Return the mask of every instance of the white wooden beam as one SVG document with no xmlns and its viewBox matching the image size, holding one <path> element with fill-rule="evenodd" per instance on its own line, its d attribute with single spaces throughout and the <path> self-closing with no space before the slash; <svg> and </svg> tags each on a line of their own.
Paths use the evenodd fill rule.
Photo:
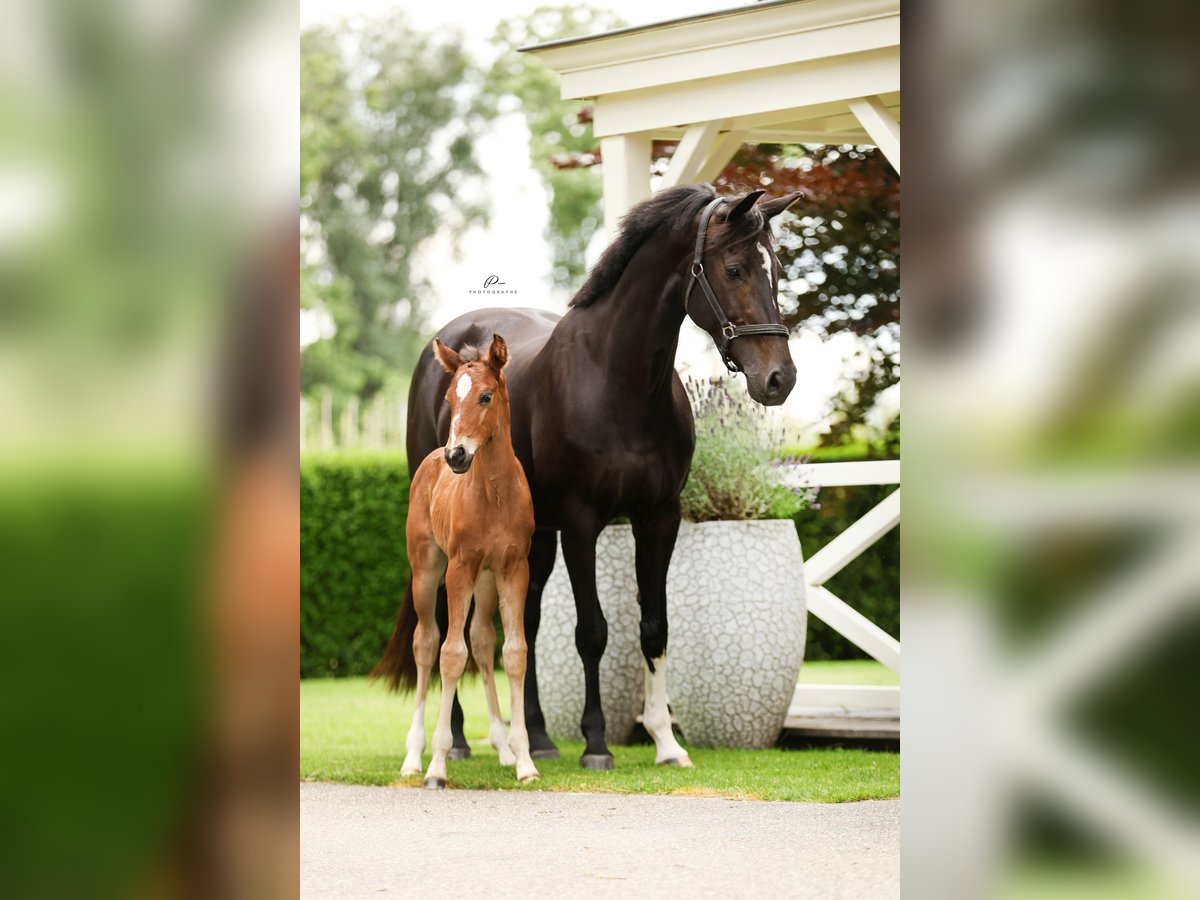
<svg viewBox="0 0 1200 900">
<path fill-rule="evenodd" d="M 633 205 L 650 196 L 650 175 L 651 137 L 647 134 L 619 134 L 601 138 L 603 192 L 606 238 L 610 243 L 618 233 L 620 219 Z"/>
<path fill-rule="evenodd" d="M 878 96 L 871 96 L 850 101 L 848 106 L 870 136 L 873 142 L 890 162 L 898 175 L 900 171 L 900 125 Z"/>
<path fill-rule="evenodd" d="M 800 708 L 807 709 L 823 707 L 839 707 L 847 711 L 857 708 L 900 711 L 900 687 L 896 685 L 843 685 L 808 683 L 801 683 L 796 686 L 791 704 L 793 710 Z"/>
<path fill-rule="evenodd" d="M 696 182 L 711 182 L 718 176 L 740 148 L 747 138 L 746 131 L 737 130 L 722 133 L 715 141 L 709 154 L 697 172 L 695 178 Z"/>
<path fill-rule="evenodd" d="M 816 553 L 804 563 L 805 580 L 812 587 L 823 585 L 883 535 L 900 522 L 900 490 L 896 490 Z"/>
<path fill-rule="evenodd" d="M 824 487 L 899 484 L 901 475 L 900 460 L 874 460 L 827 463 L 810 463 L 787 467 L 785 479 L 789 486 L 813 485 Z"/>
<path fill-rule="evenodd" d="M 873 657 L 896 672 L 900 672 L 900 642 L 823 587 L 809 585 L 807 592 L 808 611 L 816 616 Z"/>
<path fill-rule="evenodd" d="M 689 126 L 679 143 L 668 167 L 662 178 L 660 189 L 691 183 L 698 180 L 698 173 L 712 150 L 723 123 L 719 121 L 710 121 Z"/>
<path fill-rule="evenodd" d="M 689 123 L 767 114 L 778 121 L 786 121 L 779 112 L 900 91 L 900 55 L 898 46 L 877 50 L 784 65 L 644 89 L 597 95 L 594 109 L 593 134 L 601 136 L 648 131 Z M 792 120 L 804 116 L 791 114 Z"/>
</svg>

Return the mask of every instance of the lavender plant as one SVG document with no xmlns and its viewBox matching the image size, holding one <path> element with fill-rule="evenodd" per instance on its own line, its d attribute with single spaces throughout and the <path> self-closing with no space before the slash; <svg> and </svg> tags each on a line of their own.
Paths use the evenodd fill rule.
<svg viewBox="0 0 1200 900">
<path fill-rule="evenodd" d="M 688 521 L 739 520 L 790 518 L 806 506 L 816 508 L 817 488 L 806 484 L 785 485 L 783 477 L 785 469 L 807 460 L 791 456 L 781 457 L 774 451 L 785 444 L 785 429 L 768 427 L 763 411 L 741 392 L 730 391 L 724 378 L 704 380 L 688 378 L 686 385 L 695 418 L 696 446 L 690 475 L 681 495 L 682 515 Z"/>
</svg>

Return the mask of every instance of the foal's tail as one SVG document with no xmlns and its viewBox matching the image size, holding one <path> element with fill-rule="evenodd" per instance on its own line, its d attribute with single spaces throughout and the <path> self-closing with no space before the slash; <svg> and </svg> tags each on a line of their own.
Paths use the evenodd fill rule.
<svg viewBox="0 0 1200 900">
<path fill-rule="evenodd" d="M 418 620 L 413 600 L 413 584 L 411 574 L 407 582 L 405 597 L 398 614 L 395 628 L 382 658 L 370 674 L 371 679 L 384 678 L 390 690 L 407 693 L 415 689 L 417 680 L 417 668 L 413 651 L 413 639 Z"/>
</svg>

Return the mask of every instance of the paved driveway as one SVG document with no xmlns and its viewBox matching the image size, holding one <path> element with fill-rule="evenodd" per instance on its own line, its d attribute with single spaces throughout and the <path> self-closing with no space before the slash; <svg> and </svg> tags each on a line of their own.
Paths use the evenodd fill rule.
<svg viewBox="0 0 1200 900">
<path fill-rule="evenodd" d="M 306 898 L 499 898 L 506 897 L 623 898 L 727 897 L 888 898 L 899 897 L 899 800 L 830 804 L 742 801 L 695 797 L 447 790 L 436 794 L 416 788 L 383 788 L 301 783 L 301 891 Z"/>
</svg>

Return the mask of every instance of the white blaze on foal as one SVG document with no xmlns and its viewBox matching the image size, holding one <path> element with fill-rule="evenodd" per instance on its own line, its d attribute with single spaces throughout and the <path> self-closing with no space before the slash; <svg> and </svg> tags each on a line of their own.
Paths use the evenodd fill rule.
<svg viewBox="0 0 1200 900">
<path fill-rule="evenodd" d="M 693 767 L 687 752 L 683 749 L 674 736 L 668 704 L 666 681 L 666 654 L 654 660 L 654 672 L 651 673 L 648 665 L 645 675 L 645 702 L 643 716 L 643 725 L 656 744 L 656 763 L 686 767 Z"/>
</svg>

